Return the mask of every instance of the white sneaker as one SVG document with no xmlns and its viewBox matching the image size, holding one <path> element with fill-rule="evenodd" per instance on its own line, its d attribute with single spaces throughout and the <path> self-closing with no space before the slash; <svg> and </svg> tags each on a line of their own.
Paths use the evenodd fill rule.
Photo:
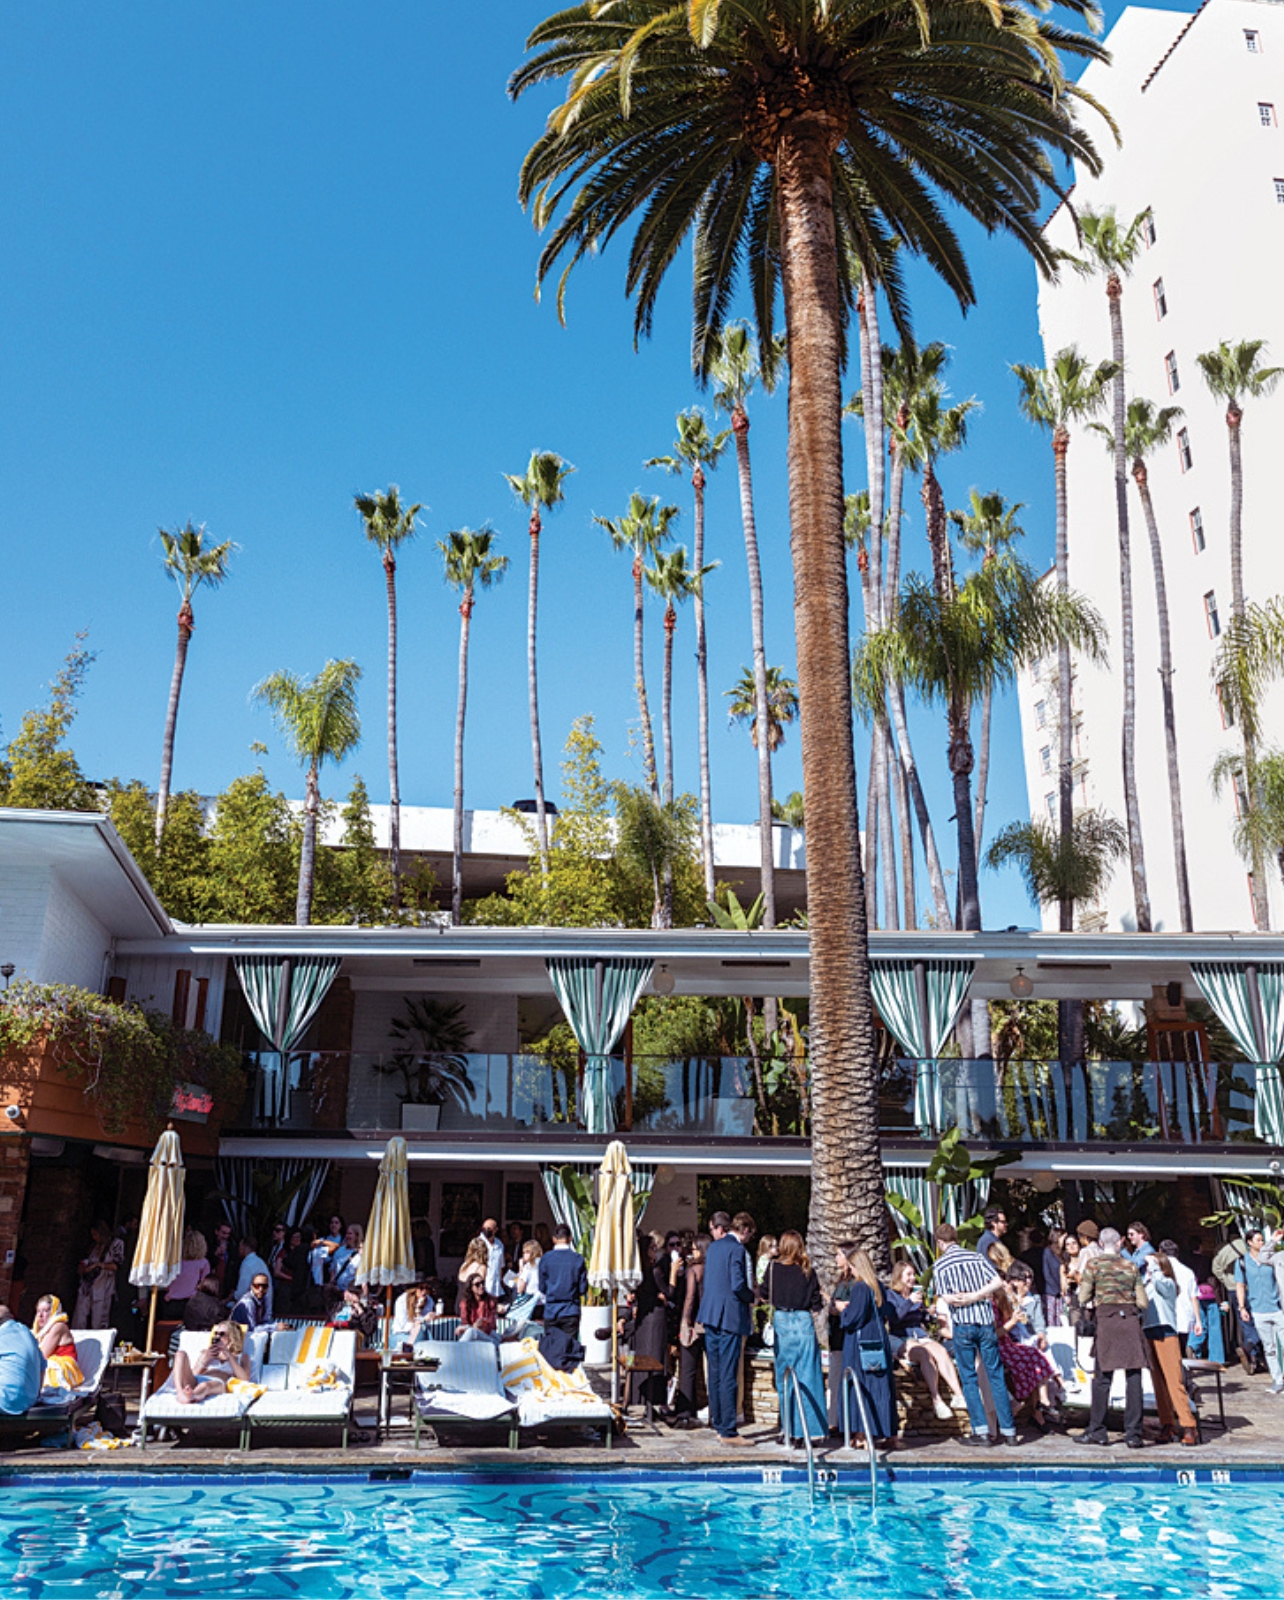
<svg viewBox="0 0 1284 1600">
<path fill-rule="evenodd" d="M 944 1420 L 952 1420 L 954 1413 L 950 1405 L 938 1397 L 934 1403 L 934 1411 L 937 1418 Z"/>
</svg>

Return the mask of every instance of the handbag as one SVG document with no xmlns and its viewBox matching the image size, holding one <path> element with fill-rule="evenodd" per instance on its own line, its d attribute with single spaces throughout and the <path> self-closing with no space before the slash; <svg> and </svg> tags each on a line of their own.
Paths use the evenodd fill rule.
<svg viewBox="0 0 1284 1600">
<path fill-rule="evenodd" d="M 768 1268 L 767 1303 L 767 1317 L 761 1332 L 761 1341 L 764 1348 L 774 1349 L 776 1341 L 774 1326 L 774 1260 Z"/>
<path fill-rule="evenodd" d="M 858 1350 L 861 1370 L 865 1373 L 873 1375 L 885 1375 L 888 1370 L 887 1350 L 881 1341 L 859 1341 Z"/>
</svg>

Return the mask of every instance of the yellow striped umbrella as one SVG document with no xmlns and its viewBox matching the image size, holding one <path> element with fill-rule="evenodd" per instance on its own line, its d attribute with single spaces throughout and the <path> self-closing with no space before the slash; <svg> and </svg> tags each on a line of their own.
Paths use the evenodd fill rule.
<svg viewBox="0 0 1284 1600">
<path fill-rule="evenodd" d="M 599 1173 L 597 1218 L 588 1268 L 589 1281 L 592 1286 L 610 1291 L 612 1298 L 612 1394 L 616 1397 L 618 1380 L 616 1299 L 619 1293 L 637 1287 L 642 1277 L 636 1234 L 631 1165 L 622 1141 L 613 1140 L 606 1148 Z"/>
<path fill-rule="evenodd" d="M 407 1148 L 403 1137 L 395 1136 L 389 1140 L 380 1163 L 378 1182 L 361 1253 L 360 1278 L 366 1285 L 386 1288 L 385 1345 L 387 1349 L 387 1322 L 391 1317 L 392 1288 L 413 1283 L 417 1280 L 409 1213 Z"/>
<path fill-rule="evenodd" d="M 179 1135 L 170 1127 L 160 1136 L 151 1159 L 148 1184 L 141 1217 L 138 1243 L 129 1276 L 131 1284 L 152 1289 L 146 1348 L 150 1354 L 154 1332 L 157 1291 L 173 1283 L 180 1270 L 185 1208 L 185 1176 Z"/>
</svg>

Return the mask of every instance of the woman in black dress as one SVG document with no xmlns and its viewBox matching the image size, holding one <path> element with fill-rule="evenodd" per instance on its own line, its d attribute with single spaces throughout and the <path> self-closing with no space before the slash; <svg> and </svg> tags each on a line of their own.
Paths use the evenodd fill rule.
<svg viewBox="0 0 1284 1600">
<path fill-rule="evenodd" d="M 635 1405 L 649 1403 L 656 1409 L 664 1408 L 667 1391 L 667 1324 L 668 1262 L 662 1259 L 664 1240 L 660 1234 L 641 1234 L 638 1241 L 643 1278 L 635 1291 L 632 1315 L 632 1338 L 634 1357 L 661 1363 L 658 1370 L 635 1371 L 632 1380 L 631 1402 Z"/>
<path fill-rule="evenodd" d="M 678 1330 L 678 1387 L 675 1402 L 675 1424 L 681 1427 L 698 1427 L 697 1379 L 703 1367 L 705 1348 L 703 1330 L 697 1319 L 702 1293 L 705 1253 L 711 1241 L 706 1235 L 696 1237 L 688 1248 L 683 1281 L 684 1291 Z"/>
</svg>

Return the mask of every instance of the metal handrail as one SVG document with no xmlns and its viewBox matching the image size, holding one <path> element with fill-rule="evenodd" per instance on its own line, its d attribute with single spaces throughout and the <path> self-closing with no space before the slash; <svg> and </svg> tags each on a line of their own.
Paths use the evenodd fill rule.
<svg viewBox="0 0 1284 1600">
<path fill-rule="evenodd" d="M 869 1458 L 870 1485 L 872 1499 L 875 1506 L 877 1498 L 877 1465 L 874 1438 L 863 1392 L 852 1367 L 844 1367 L 840 1387 L 840 1405 L 843 1415 L 844 1449 L 851 1450 L 850 1416 L 846 1402 L 846 1393 L 849 1383 L 855 1394 Z"/>
<path fill-rule="evenodd" d="M 806 1427 L 806 1418 L 800 1381 L 796 1369 L 791 1365 L 784 1368 L 779 1381 L 783 1401 L 781 1421 L 782 1429 L 782 1440 L 786 1448 L 792 1448 L 789 1426 L 789 1384 L 792 1379 L 794 1401 L 798 1409 L 802 1442 L 805 1446 L 810 1494 L 814 1499 L 816 1479 L 816 1471 L 813 1445 Z"/>
</svg>

